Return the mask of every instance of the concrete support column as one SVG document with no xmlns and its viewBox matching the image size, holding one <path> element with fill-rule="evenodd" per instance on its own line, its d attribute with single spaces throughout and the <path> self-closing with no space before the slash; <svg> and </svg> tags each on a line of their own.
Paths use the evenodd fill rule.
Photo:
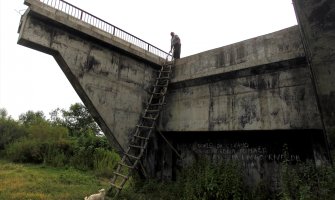
<svg viewBox="0 0 335 200">
<path fill-rule="evenodd" d="M 329 146 L 329 152 L 334 159 L 335 153 L 335 75 L 335 7 L 335 0 L 293 0 L 294 6 L 300 29 L 308 61 L 310 65 L 311 73 L 315 88 L 318 100 L 319 108 L 321 112 L 321 116 L 325 132 L 325 137 Z"/>
</svg>

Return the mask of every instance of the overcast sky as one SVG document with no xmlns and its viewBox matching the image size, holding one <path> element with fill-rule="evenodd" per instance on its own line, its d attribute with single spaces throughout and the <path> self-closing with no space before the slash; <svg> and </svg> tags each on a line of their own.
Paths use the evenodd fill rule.
<svg viewBox="0 0 335 200">
<path fill-rule="evenodd" d="M 198 53 L 283 29 L 297 24 L 291 0 L 172 0 L 168 1 L 162 0 L 68 0 L 68 2 L 116 26 L 166 51 L 170 49 L 170 32 L 173 31 L 180 36 L 182 43 L 181 58 Z M 63 108 L 68 109 L 70 105 L 81 101 L 76 93 L 55 61 L 53 57 L 17 44 L 18 35 L 17 31 L 21 15 L 26 8 L 22 0 L 0 0 L 0 108 L 5 108 L 15 120 L 21 114 L 29 110 L 42 111 L 49 118 L 49 112 L 57 108 Z"/>
</svg>

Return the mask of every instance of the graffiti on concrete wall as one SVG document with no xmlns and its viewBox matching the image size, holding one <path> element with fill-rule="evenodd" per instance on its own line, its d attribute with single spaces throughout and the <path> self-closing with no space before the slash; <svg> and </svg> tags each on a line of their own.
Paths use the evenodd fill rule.
<svg viewBox="0 0 335 200">
<path fill-rule="evenodd" d="M 284 152 L 278 153 L 269 152 L 266 147 L 259 146 L 255 147 L 251 147 L 248 143 L 235 143 L 229 144 L 217 143 L 208 142 L 204 143 L 196 143 L 191 146 L 192 150 L 199 155 L 203 155 L 226 159 L 238 160 L 250 162 L 251 161 L 261 160 L 269 162 L 282 162 L 284 161 L 297 162 L 301 160 L 299 155 L 293 154 L 289 154 Z"/>
</svg>

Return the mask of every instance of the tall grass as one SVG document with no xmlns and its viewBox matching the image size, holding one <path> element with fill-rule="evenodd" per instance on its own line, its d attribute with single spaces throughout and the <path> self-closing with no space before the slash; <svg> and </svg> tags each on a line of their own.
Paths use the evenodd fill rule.
<svg viewBox="0 0 335 200">
<path fill-rule="evenodd" d="M 96 174 L 103 176 L 112 176 L 112 172 L 119 159 L 119 155 L 113 150 L 112 150 L 107 141 L 106 137 L 96 136 L 92 133 L 88 133 L 79 137 L 69 137 L 67 129 L 61 126 L 56 126 L 46 123 L 41 123 L 28 126 L 25 130 L 27 134 L 19 138 L 8 143 L 3 151 L 5 156 L 8 159 L 14 162 L 42 164 L 55 167 L 73 167 L 82 170 L 90 170 L 95 171 Z"/>
<path fill-rule="evenodd" d="M 101 148 L 96 148 L 94 153 L 93 156 L 93 166 L 95 173 L 99 176 L 111 177 L 114 174 L 112 174 L 116 166 L 120 159 L 119 155 L 116 152 L 112 151 L 106 151 L 105 149 Z"/>
<path fill-rule="evenodd" d="M 287 200 L 294 199 L 303 199 L 307 200 L 322 199 L 335 199 L 335 167 L 327 166 L 322 166 L 316 167 L 311 161 L 304 163 L 300 163 L 293 166 L 286 163 L 282 164 L 281 179 L 281 189 L 280 193 L 281 199 Z"/>
<path fill-rule="evenodd" d="M 95 193 L 102 188 L 108 189 L 109 185 L 109 180 L 98 178 L 91 173 L 87 172 L 84 172 L 73 169 L 47 167 L 44 165 L 18 164 L 10 163 L 6 161 L 0 160 L 0 199 L 21 200 L 57 200 L 61 199 L 66 200 L 75 200 L 82 199 L 90 194 Z"/>
<path fill-rule="evenodd" d="M 127 189 L 121 195 L 120 199 L 159 200 L 195 200 L 238 199 L 247 199 L 249 195 L 249 191 L 247 191 L 247 186 L 243 181 L 242 169 L 237 162 L 228 162 L 217 165 L 209 162 L 203 159 L 184 169 L 178 174 L 178 178 L 176 182 L 160 182 L 156 180 L 151 180 L 143 181 L 135 178 Z"/>
<path fill-rule="evenodd" d="M 280 200 L 292 200 L 296 199 L 305 200 L 309 200 L 324 199 L 331 200 L 335 199 L 335 168 L 330 166 L 317 167 L 311 162 L 300 163 L 293 165 L 286 163 L 279 164 L 281 169 L 277 176 L 281 187 L 274 189 L 268 183 L 260 182 L 252 187 L 246 184 L 244 170 L 238 162 L 225 162 L 218 164 L 211 163 L 204 160 L 202 160 L 189 167 L 181 171 L 176 182 L 160 182 L 156 180 L 149 180 L 145 181 L 137 179 L 133 180 L 129 187 L 122 192 L 120 199 L 149 200 L 223 200 L 269 200 L 273 199 Z"/>
</svg>

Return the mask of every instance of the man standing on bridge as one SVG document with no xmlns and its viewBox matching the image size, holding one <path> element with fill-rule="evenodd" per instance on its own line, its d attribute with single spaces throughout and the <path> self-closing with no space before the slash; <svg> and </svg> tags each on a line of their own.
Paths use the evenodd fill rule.
<svg viewBox="0 0 335 200">
<path fill-rule="evenodd" d="M 173 32 L 170 33 L 171 37 L 171 48 L 170 53 L 173 49 L 173 57 L 174 59 L 178 59 L 180 58 L 181 48 L 181 44 L 179 36 L 177 35 Z"/>
</svg>

